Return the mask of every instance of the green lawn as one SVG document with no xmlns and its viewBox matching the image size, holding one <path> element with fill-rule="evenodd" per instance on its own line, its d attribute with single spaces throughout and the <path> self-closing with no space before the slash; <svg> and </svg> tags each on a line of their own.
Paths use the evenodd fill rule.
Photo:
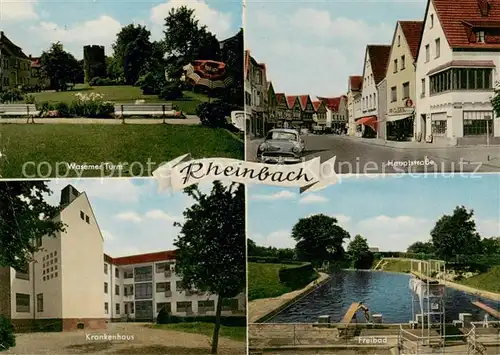
<svg viewBox="0 0 500 355">
<path fill-rule="evenodd" d="M 150 325 L 151 328 L 179 331 L 188 333 L 201 334 L 208 336 L 211 338 L 213 334 L 214 327 L 214 323 L 207 323 L 195 322 L 189 323 L 185 323 L 165 324 L 158 324 Z M 228 338 L 236 341 L 245 342 L 246 340 L 247 328 L 242 326 L 236 327 L 237 326 L 232 327 L 221 325 L 220 332 L 220 337 Z"/>
<path fill-rule="evenodd" d="M 456 281 L 458 283 L 481 290 L 492 292 L 500 293 L 500 266 L 492 266 L 488 272 L 477 275 L 464 280 Z"/>
<path fill-rule="evenodd" d="M 105 100 L 120 103 L 132 103 L 138 100 L 144 100 L 148 103 L 165 102 L 154 95 L 143 95 L 142 91 L 139 87 L 129 86 L 97 86 L 91 87 L 84 84 L 77 84 L 74 89 L 70 91 L 58 92 L 50 91 L 30 94 L 35 97 L 36 103 L 47 102 L 54 103 L 62 102 L 71 103 L 76 99 L 75 94 L 80 93 L 84 94 L 95 93 L 103 94 Z M 195 114 L 196 107 L 201 103 L 208 101 L 208 97 L 201 94 L 188 91 L 184 91 L 184 97 L 180 99 L 171 101 L 178 110 L 190 115 Z"/>
<path fill-rule="evenodd" d="M 188 153 L 194 158 L 211 157 L 223 157 L 243 159 L 244 153 L 244 143 L 229 132 L 223 129 L 214 129 L 201 126 L 157 124 L 134 125 L 94 124 L 2 124 L 0 128 L 0 150 L 3 155 L 0 159 L 0 175 L 4 178 L 15 178 L 35 176 L 44 177 L 56 177 L 56 163 L 60 163 L 60 170 L 58 176 L 76 177 L 81 172 L 69 171 L 65 163 L 90 164 L 100 164 L 104 162 L 121 163 L 125 166 L 120 175 L 115 171 L 114 176 L 148 176 L 162 163 Z M 94 177 L 101 176 L 102 172 L 94 170 L 86 170 L 81 177 Z M 36 172 L 33 164 L 27 165 L 24 175 L 22 168 L 26 162 L 35 162 L 41 170 Z M 143 167 L 136 163 L 131 167 L 124 164 L 130 165 L 135 162 L 141 162 Z M 111 172 L 105 171 L 106 176 L 111 176 Z M 151 168 L 148 172 L 148 160 Z"/>
<path fill-rule="evenodd" d="M 276 297 L 295 290 L 279 281 L 279 270 L 283 267 L 292 268 L 300 265 L 287 264 L 257 263 L 252 262 L 248 262 L 248 300 Z M 317 278 L 320 274 L 316 274 L 311 281 Z"/>
</svg>

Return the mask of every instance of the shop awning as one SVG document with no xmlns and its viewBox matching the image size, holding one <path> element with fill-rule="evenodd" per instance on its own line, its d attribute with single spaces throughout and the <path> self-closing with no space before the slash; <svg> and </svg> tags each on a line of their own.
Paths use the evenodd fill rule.
<svg viewBox="0 0 500 355">
<path fill-rule="evenodd" d="M 388 115 L 386 119 L 387 122 L 393 122 L 413 117 L 413 115 L 411 114 L 405 113 L 407 114 L 395 115 Z"/>
<path fill-rule="evenodd" d="M 361 118 L 355 122 L 358 126 L 360 124 L 363 125 L 368 126 L 375 130 L 376 130 L 377 124 L 377 116 L 372 115 L 370 116 L 366 116 Z"/>
</svg>

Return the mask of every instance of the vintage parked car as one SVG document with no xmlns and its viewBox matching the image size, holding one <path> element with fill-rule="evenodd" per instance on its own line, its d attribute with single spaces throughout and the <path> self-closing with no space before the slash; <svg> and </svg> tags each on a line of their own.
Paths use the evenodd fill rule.
<svg viewBox="0 0 500 355">
<path fill-rule="evenodd" d="M 297 130 L 291 129 L 273 129 L 268 132 L 264 142 L 259 145 L 257 155 L 258 161 L 262 163 L 281 164 L 291 164 L 301 162 L 304 154 L 305 148 L 304 142 Z"/>
</svg>

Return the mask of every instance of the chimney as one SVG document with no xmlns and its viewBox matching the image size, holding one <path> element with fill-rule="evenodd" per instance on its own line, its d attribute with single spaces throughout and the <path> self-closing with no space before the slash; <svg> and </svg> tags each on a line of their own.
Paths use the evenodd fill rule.
<svg viewBox="0 0 500 355">
<path fill-rule="evenodd" d="M 60 204 L 62 206 L 66 206 L 73 202 L 80 194 L 80 192 L 75 188 L 71 185 L 67 185 L 66 187 L 62 189 L 61 193 Z"/>
<path fill-rule="evenodd" d="M 478 6 L 482 17 L 488 17 L 491 6 L 491 5 L 489 2 L 489 0 L 478 0 Z"/>
</svg>

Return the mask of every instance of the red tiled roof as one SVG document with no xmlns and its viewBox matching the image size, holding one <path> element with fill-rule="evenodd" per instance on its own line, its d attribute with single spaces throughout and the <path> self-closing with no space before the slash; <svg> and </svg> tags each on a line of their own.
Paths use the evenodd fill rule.
<svg viewBox="0 0 500 355">
<path fill-rule="evenodd" d="M 421 38 L 423 30 L 423 21 L 398 21 L 403 33 L 411 53 L 414 59 L 416 59 L 418 52 L 418 48 Z"/>
<path fill-rule="evenodd" d="M 338 97 L 328 98 L 318 97 L 319 100 L 323 102 L 328 109 L 332 111 L 337 112 L 339 109 L 340 104 L 341 100 L 344 96 L 342 96 Z"/>
<path fill-rule="evenodd" d="M 362 83 L 363 77 L 361 76 L 349 76 L 349 90 L 352 91 L 361 91 L 362 87 Z"/>
<path fill-rule="evenodd" d="M 297 98 L 297 96 L 286 96 L 287 104 L 290 109 L 293 108 L 294 105 Z"/>
<path fill-rule="evenodd" d="M 320 106 L 322 102 L 320 101 L 313 101 L 312 103 L 315 111 L 317 111 Z"/>
<path fill-rule="evenodd" d="M 449 44 L 451 48 L 473 48 L 477 49 L 484 48 L 500 48 L 500 38 L 491 38 L 489 43 L 477 43 L 477 41 L 473 40 L 475 36 L 471 36 L 471 31 L 467 27 L 464 21 L 470 24 L 476 23 L 476 27 L 481 26 L 481 20 L 489 28 L 492 24 L 496 29 L 500 29 L 500 1 L 496 0 L 429 0 L 426 11 L 426 17 L 427 15 L 430 1 L 432 1 L 442 28 Z M 487 11 L 487 16 L 483 16 L 482 9 Z M 488 37 L 485 42 L 489 42 Z"/>
<path fill-rule="evenodd" d="M 390 45 L 368 45 L 367 50 L 370 60 L 375 84 L 377 84 L 384 79 L 387 67 L 387 63 L 389 59 L 391 47 Z"/>
<path fill-rule="evenodd" d="M 128 256 L 123 257 L 113 258 L 106 254 L 104 254 L 104 260 L 110 263 L 118 266 L 155 262 L 166 260 L 171 260 L 175 259 L 175 251 L 164 251 L 158 252 L 136 255 Z"/>
<path fill-rule="evenodd" d="M 304 109 L 306 108 L 307 104 L 310 99 L 309 95 L 299 95 L 299 101 L 301 105 L 301 108 Z"/>
</svg>

